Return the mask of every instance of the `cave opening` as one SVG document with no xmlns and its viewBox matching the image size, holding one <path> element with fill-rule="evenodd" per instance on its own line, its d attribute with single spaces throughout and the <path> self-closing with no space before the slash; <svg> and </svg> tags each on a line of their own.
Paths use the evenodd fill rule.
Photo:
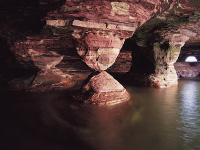
<svg viewBox="0 0 200 150">
<path fill-rule="evenodd" d="M 194 56 L 188 56 L 185 60 L 185 62 L 197 62 L 197 58 Z"/>
</svg>

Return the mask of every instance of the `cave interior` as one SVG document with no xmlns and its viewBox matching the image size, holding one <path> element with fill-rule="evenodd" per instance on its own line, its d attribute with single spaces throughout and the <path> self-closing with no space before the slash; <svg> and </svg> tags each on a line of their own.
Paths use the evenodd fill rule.
<svg viewBox="0 0 200 150">
<path fill-rule="evenodd" d="M 85 0 L 9 0 L 0 2 L 0 66 L 1 70 L 0 75 L 0 91 L 7 90 L 27 91 L 31 92 L 55 90 L 81 90 L 82 95 L 80 99 L 88 103 L 101 104 L 111 100 L 114 94 L 115 102 L 117 95 L 123 95 L 116 100 L 118 101 L 128 99 L 129 95 L 120 83 L 141 86 L 146 86 L 163 88 L 167 88 L 177 84 L 179 78 L 198 77 L 200 74 L 200 12 L 200 4 L 198 0 L 135 0 L 131 1 L 127 0 L 99 0 L 95 1 Z M 188 62 L 184 61 L 190 56 L 194 56 L 197 62 Z"/>
</svg>

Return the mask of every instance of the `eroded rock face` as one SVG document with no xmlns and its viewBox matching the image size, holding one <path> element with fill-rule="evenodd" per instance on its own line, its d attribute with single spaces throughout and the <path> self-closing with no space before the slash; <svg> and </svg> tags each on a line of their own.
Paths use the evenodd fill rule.
<svg viewBox="0 0 200 150">
<path fill-rule="evenodd" d="M 177 60 L 180 54 L 181 49 L 184 45 L 190 38 L 194 38 L 197 34 L 199 32 L 192 30 L 191 32 L 190 28 L 190 24 L 188 28 L 188 26 L 183 26 L 176 31 L 175 33 L 171 31 L 172 32 L 168 32 L 164 39 L 164 43 L 163 41 L 158 44 L 159 43 L 154 43 L 154 47 L 153 48 L 154 52 L 155 64 L 155 73 L 152 75 L 150 77 L 151 82 L 159 87 L 169 87 L 178 83 L 178 78 L 176 74 L 176 70 L 174 68 L 174 64 Z"/>
<path fill-rule="evenodd" d="M 32 83 L 32 87 L 36 89 L 40 87 L 42 88 L 46 86 L 46 88 L 59 86 L 70 87 L 71 83 L 73 83 L 73 77 L 69 75 L 68 68 L 73 65 L 73 63 L 79 59 L 78 54 L 82 59 L 82 61 L 86 63 L 89 67 L 97 71 L 105 70 L 112 66 L 120 52 L 120 50 L 124 43 L 125 39 L 130 38 L 136 29 L 154 15 L 158 11 L 164 10 L 160 0 L 142 1 L 135 0 L 133 1 L 124 0 L 119 2 L 106 0 L 100 0 L 94 1 L 88 0 L 84 1 L 80 0 L 72 1 L 74 0 L 67 0 L 54 11 L 50 11 L 44 19 L 46 20 L 46 24 L 43 28 L 40 35 L 32 36 L 27 36 L 22 40 L 15 42 L 11 48 L 12 51 L 15 55 L 19 63 L 28 68 L 35 67 L 40 69 L 35 79 Z M 128 98 L 126 90 L 124 88 L 118 89 L 111 86 L 112 84 L 120 87 L 119 83 L 107 73 L 103 72 L 99 76 L 92 78 L 92 84 L 94 79 L 97 84 L 91 85 L 92 89 L 98 86 L 101 90 L 105 88 L 112 89 L 115 91 L 109 91 L 105 92 L 101 91 L 94 91 L 99 94 L 94 94 L 91 99 L 86 102 L 91 103 L 98 103 L 98 102 L 106 104 L 109 100 L 111 104 L 123 101 Z M 108 77 L 110 82 L 109 85 L 103 81 L 103 76 Z M 79 67 L 80 71 L 85 70 L 85 68 Z M 96 95 L 100 94 L 100 98 Z M 171 3 L 166 4 L 171 6 Z M 92 71 L 88 69 L 87 71 Z"/>
<path fill-rule="evenodd" d="M 83 61 L 91 68 L 98 71 L 102 70 L 106 70 L 108 68 L 112 65 L 113 65 L 116 59 L 119 54 L 121 48 L 124 42 L 124 39 L 121 39 L 117 36 L 100 34 L 96 33 L 97 34 L 91 33 L 88 34 L 84 37 L 86 38 L 81 38 L 82 42 L 79 43 L 86 43 L 84 44 L 80 44 L 80 45 L 77 49 L 78 54 L 82 57 Z"/>
<path fill-rule="evenodd" d="M 158 87 L 169 87 L 177 84 L 178 78 L 176 72 L 174 68 L 174 64 L 177 60 L 179 56 L 181 49 L 187 41 L 194 38 L 199 35 L 200 28 L 199 23 L 199 12 L 195 10 L 195 6 L 190 7 L 188 2 L 180 3 L 177 9 L 170 10 L 155 18 L 148 22 L 136 32 L 135 37 L 136 44 L 139 50 L 146 49 L 141 51 L 143 52 L 138 52 L 135 54 L 141 57 L 140 59 L 135 59 L 137 65 L 140 60 L 142 61 L 143 56 L 145 62 L 149 63 L 151 68 L 141 69 L 136 68 L 132 67 L 131 71 L 136 75 L 132 77 L 138 77 L 138 74 L 141 74 L 142 78 L 148 85 Z M 134 52 L 133 54 L 133 66 L 134 64 Z M 145 70 L 149 70 L 148 72 L 143 71 Z M 139 78 L 135 80 L 142 80 Z M 182 14 L 182 16 L 179 15 Z"/>
<path fill-rule="evenodd" d="M 85 101 L 83 102 L 87 103 L 101 105 L 110 105 L 120 103 L 129 99 L 130 96 L 129 95 L 125 88 L 116 80 L 110 75 L 107 72 L 103 71 L 98 74 L 91 77 L 89 81 L 83 86 L 82 90 L 82 94 L 81 98 Z"/>
<path fill-rule="evenodd" d="M 59 69 L 54 68 L 49 70 L 48 70 L 45 72 L 42 71 L 37 73 L 37 75 L 34 79 L 30 88 L 28 88 L 32 91 L 43 91 L 57 89 L 61 89 L 72 88 L 75 84 L 75 83 L 70 75 L 64 73 Z"/>
<path fill-rule="evenodd" d="M 31 88 L 33 90 L 47 90 L 51 89 L 55 87 L 61 87 L 65 86 L 66 88 L 68 87 L 72 87 L 72 78 L 71 76 L 67 74 L 62 72 L 60 69 L 56 68 L 56 65 L 60 63 L 63 59 L 64 56 L 54 51 L 48 51 L 48 50 L 46 46 L 47 45 L 53 41 L 45 40 L 40 40 L 36 39 L 28 39 L 27 41 L 23 42 L 16 42 L 12 48 L 11 46 L 12 51 L 16 52 L 17 56 L 16 58 L 20 64 L 21 63 L 24 67 L 29 68 L 37 68 L 40 70 L 32 83 Z"/>
<path fill-rule="evenodd" d="M 42 72 L 38 73 L 39 76 L 51 73 L 55 74 L 54 70 L 60 69 L 58 76 L 66 76 L 68 81 L 70 79 L 68 73 L 70 63 L 79 60 L 78 54 L 82 59 L 90 68 L 98 71 L 105 70 L 111 66 L 115 61 L 126 38 L 130 38 L 136 29 L 154 15 L 158 11 L 165 10 L 160 0 L 142 1 L 135 0 L 133 1 L 124 0 L 119 2 L 107 0 L 100 0 L 94 1 L 88 0 L 84 1 L 80 0 L 67 0 L 64 2 L 58 0 L 58 9 L 54 8 L 54 11 L 49 11 L 42 21 L 46 21 L 46 24 L 43 28 L 40 34 L 32 36 L 31 35 L 27 35 L 20 40 L 15 41 L 11 48 L 19 63 L 28 68 L 39 68 Z M 48 2 L 41 1 L 42 7 L 46 6 Z M 84 66 L 84 68 L 80 67 L 80 71 L 83 69 L 88 71 L 92 71 Z M 166 4 L 171 6 L 171 3 Z"/>
<path fill-rule="evenodd" d="M 144 23 L 147 20 L 158 10 L 161 3 L 159 0 L 147 1 L 149 2 L 144 1 L 140 2 L 136 1 L 123 1 L 119 2 L 111 1 L 103 0 L 105 1 L 75 1 L 67 0 L 65 4 L 61 8 L 59 11 L 51 12 L 47 17 L 47 23 L 52 29 L 53 27 L 60 28 L 66 28 L 71 30 L 73 36 L 77 42 L 76 47 L 78 53 L 86 64 L 93 69 L 98 71 L 105 70 L 111 66 L 115 61 L 123 44 L 125 39 L 131 37 L 137 27 Z"/>
<path fill-rule="evenodd" d="M 109 0 L 98 0 L 94 1 L 88 0 L 54 0 L 50 1 L 42 0 L 35 1 L 29 4 L 24 0 L 19 3 L 16 1 L 17 7 L 21 9 L 17 12 L 15 21 L 15 15 L 3 13 L 14 8 L 10 7 L 7 9 L 2 8 L 3 11 L 0 25 L 1 29 L 0 36 L 6 37 L 13 53 L 18 63 L 27 68 L 36 68 L 40 70 L 38 76 L 43 78 L 35 78 L 36 82 L 32 82 L 36 85 L 40 85 L 47 74 L 50 80 L 57 77 L 63 81 L 65 77 L 67 81 L 71 80 L 69 73 L 79 70 L 83 75 L 92 72 L 91 68 L 98 71 L 107 70 L 115 61 L 126 38 L 130 38 L 138 28 L 153 16 L 155 20 L 150 23 L 146 26 L 141 34 L 137 33 L 137 38 L 136 43 L 142 48 L 149 51 L 144 52 L 144 57 L 148 59 L 144 64 L 150 62 L 147 66 L 152 67 L 146 76 L 151 85 L 168 86 L 175 83 L 177 78 L 174 75 L 173 64 L 176 60 L 180 52 L 181 48 L 188 39 L 196 34 L 199 27 L 199 11 L 193 11 L 200 6 L 197 0 L 190 1 L 186 0 L 181 1 L 173 0 L 123 0 L 119 1 Z M 26 30 L 32 30 L 25 34 L 24 24 L 28 26 Z M 89 67 L 80 61 L 81 58 Z M 5 6 L 10 5 L 5 1 Z M 35 27 L 35 21 L 39 23 Z M 54 82 L 49 81 L 52 85 Z M 23 6 L 27 7 L 24 10 Z M 13 23 L 8 23 L 13 20 Z M 133 60 L 133 66 L 135 65 Z M 138 73 L 143 74 L 143 72 Z"/>
<path fill-rule="evenodd" d="M 179 33 L 174 33 L 176 34 L 171 33 L 169 37 L 168 35 L 165 39 L 165 41 L 169 41 L 169 43 L 159 42 L 161 43 L 154 43 L 154 47 L 153 48 L 154 52 L 155 66 L 155 73 L 151 75 L 150 74 L 151 85 L 161 87 L 161 88 L 165 87 L 169 87 L 178 83 L 178 78 L 176 74 L 176 70 L 174 68 L 174 64 L 177 60 L 179 56 L 181 49 L 181 48 L 190 37 L 190 36 L 194 36 L 197 34 L 192 32 L 191 35 L 186 36 L 184 30 L 183 32 L 179 31 Z"/>
<path fill-rule="evenodd" d="M 178 62 L 174 64 L 175 70 L 176 68 L 177 75 L 179 78 L 183 78 L 181 77 L 186 78 L 184 77 L 188 78 L 191 77 L 195 77 L 199 76 L 200 71 L 199 68 L 200 70 L 199 65 L 200 67 L 199 63 L 194 63 L 182 62 Z"/>
</svg>

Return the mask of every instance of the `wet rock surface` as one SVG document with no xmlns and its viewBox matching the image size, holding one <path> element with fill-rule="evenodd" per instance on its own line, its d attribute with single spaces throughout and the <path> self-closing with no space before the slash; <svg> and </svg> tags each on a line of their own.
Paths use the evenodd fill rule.
<svg viewBox="0 0 200 150">
<path fill-rule="evenodd" d="M 178 62 L 174 64 L 174 66 L 176 70 L 177 74 L 179 78 L 190 77 L 195 77 L 199 76 L 200 70 L 199 71 L 200 67 L 199 68 L 200 64 L 198 62 L 196 63 Z"/>
<path fill-rule="evenodd" d="M 140 82 L 142 78 L 136 78 L 141 75 L 146 83 L 147 82 L 149 86 L 164 87 L 169 87 L 177 84 L 178 78 L 173 64 L 176 62 L 180 54 L 182 48 L 187 41 L 191 41 L 194 39 L 198 38 L 200 26 L 199 25 L 199 17 L 198 4 L 196 7 L 195 5 L 191 6 L 188 2 L 184 3 L 181 3 L 178 5 L 175 4 L 172 8 L 162 14 L 155 17 L 149 20 L 149 21 L 136 31 L 132 38 L 128 43 L 133 46 L 132 63 L 133 65 L 131 69 L 131 72 L 135 78 L 132 80 L 137 80 Z"/>
<path fill-rule="evenodd" d="M 194 0 L 190 1 L 186 0 L 182 1 L 172 0 L 168 1 L 154 0 L 132 0 L 134 1 L 124 0 L 118 1 L 102 0 L 92 1 L 88 0 L 84 1 L 80 0 L 53 0 L 49 1 L 43 0 L 33 1 L 21 0 L 20 2 L 16 0 L 0 1 L 1 12 L 0 10 L 0 47 L 1 51 L 0 60 L 0 67 L 7 68 L 12 67 L 34 70 L 32 75 L 20 78 L 14 79 L 16 77 L 6 77 L 5 73 L 1 73 L 2 78 L 7 80 L 0 82 L 4 85 L 8 85 L 23 84 L 19 87 L 37 87 L 36 89 L 42 87 L 47 90 L 51 87 L 71 88 L 80 85 L 88 76 L 94 70 L 98 71 L 107 70 L 113 72 L 124 73 L 130 71 L 131 74 L 136 74 L 129 80 L 137 80 L 142 83 L 140 76 L 149 82 L 149 86 L 153 85 L 161 87 L 168 87 L 177 83 L 177 77 L 173 65 L 180 54 L 179 60 L 184 60 L 187 55 L 193 54 L 197 57 L 199 53 L 199 4 L 198 0 Z M 131 38 L 130 48 L 124 49 L 122 47 L 126 39 Z M 127 52 L 120 52 L 121 49 L 126 50 L 130 50 Z M 130 51 L 133 50 L 132 57 Z"/>
<path fill-rule="evenodd" d="M 128 100 L 130 96 L 129 95 L 125 88 L 116 80 L 110 75 L 107 72 L 103 71 L 99 73 L 90 77 L 89 78 L 86 84 L 83 86 L 81 91 L 82 95 L 80 96 L 82 101 L 83 99 L 85 103 L 87 103 L 99 105 L 111 105 L 123 102 Z"/>
<path fill-rule="evenodd" d="M 147 20 L 158 10 L 161 5 L 160 1 L 142 2 L 135 1 L 131 2 L 127 1 L 116 2 L 112 1 L 73 1 L 69 0 L 65 1 L 55 1 L 47 2 L 42 0 L 32 3 L 32 7 L 25 0 L 16 5 L 16 10 L 19 10 L 16 14 L 21 14 L 20 9 L 26 8 L 26 13 L 31 15 L 26 17 L 25 16 L 17 17 L 18 20 L 14 20 L 14 23 L 7 26 L 1 23 L 2 29 L 1 35 L 7 37 L 8 47 L 15 56 L 15 60 L 21 67 L 31 69 L 40 70 L 31 86 L 36 87 L 37 85 L 50 85 L 59 80 L 53 78 L 53 77 L 72 82 L 72 78 L 69 77 L 82 78 L 81 75 L 86 74 L 83 78 L 87 78 L 87 74 L 91 72 L 91 68 L 98 71 L 105 70 L 114 64 L 115 61 L 126 38 L 130 38 L 138 26 L 142 24 Z M 50 75 L 52 80 L 47 83 L 42 81 L 45 77 L 45 75 Z M 21 30 L 20 23 L 23 24 L 23 22 L 27 22 L 27 30 Z M 13 9 L 15 7 L 8 7 L 8 10 L 1 12 L 6 16 L 5 12 Z M 11 13 L 8 17 L 11 21 L 15 15 Z M 33 34 L 33 29 L 37 30 L 36 34 Z M 8 6 L 5 1 L 2 5 Z M 10 0 L 14 4 L 18 2 Z M 33 21 L 38 24 L 34 26 Z M 35 14 L 33 10 L 38 10 Z M 35 17 L 32 21 L 30 17 Z M 67 79 L 63 79 L 65 75 Z M 89 67 L 84 64 L 85 62 Z M 28 9 L 26 7 L 31 7 Z"/>
</svg>

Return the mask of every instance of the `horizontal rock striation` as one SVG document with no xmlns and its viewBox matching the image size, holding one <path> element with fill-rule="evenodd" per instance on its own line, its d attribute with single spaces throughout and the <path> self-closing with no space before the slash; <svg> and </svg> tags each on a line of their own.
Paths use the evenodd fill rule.
<svg viewBox="0 0 200 150">
<path fill-rule="evenodd" d="M 148 80 L 149 84 L 153 86 L 168 87 L 177 83 L 177 77 L 173 65 L 180 54 L 179 60 L 184 60 L 186 56 L 192 53 L 198 56 L 199 38 L 199 4 L 198 0 L 185 0 L 181 1 L 175 0 L 120 0 L 115 1 L 111 0 L 98 0 L 94 1 L 88 0 L 54 0 L 48 1 L 44 0 L 32 1 L 23 0 L 19 1 L 15 0 L 0 1 L 0 48 L 2 49 L 0 59 L 0 64 L 10 64 L 14 65 L 18 64 L 24 68 L 37 70 L 38 72 L 34 82 L 32 82 L 32 86 L 36 87 L 44 85 L 54 85 L 62 87 L 67 85 L 67 82 L 72 83 L 76 80 L 84 80 L 91 73 L 93 69 L 97 71 L 108 70 L 110 72 L 125 72 L 129 71 L 137 76 L 132 80 L 142 80 L 138 77 L 143 77 Z M 125 40 L 126 39 L 132 37 L 131 44 L 132 56 L 124 51 L 120 52 Z M 197 41 L 196 46 L 192 45 L 195 41 Z M 186 42 L 188 46 L 183 47 Z M 15 57 L 10 54 L 9 49 Z"/>
<path fill-rule="evenodd" d="M 130 96 L 129 95 L 125 88 L 116 80 L 110 75 L 104 71 L 97 74 L 98 75 L 93 75 L 89 80 L 86 85 L 83 86 L 82 91 L 81 100 L 84 100 L 85 103 L 87 103 L 99 105 L 111 105 L 123 102 L 129 99 Z"/>
<path fill-rule="evenodd" d="M 178 62 L 174 64 L 174 66 L 176 70 L 177 74 L 179 78 L 186 78 L 184 77 L 188 78 L 191 77 L 195 77 L 199 76 L 200 72 L 200 64 L 198 63 L 192 63 L 182 62 Z"/>
<path fill-rule="evenodd" d="M 133 53 L 133 64 L 139 64 L 143 61 L 150 65 L 143 66 L 146 68 L 141 69 L 139 67 L 133 65 L 131 72 L 136 75 L 132 76 L 136 78 L 135 80 L 141 80 L 141 78 L 137 78 L 140 73 L 142 77 L 143 75 L 144 82 L 149 83 L 147 84 L 151 86 L 162 87 L 169 87 L 177 84 L 178 76 L 177 78 L 176 72 L 173 65 L 177 60 L 181 51 L 181 49 L 187 41 L 194 39 L 198 36 L 200 32 L 199 16 L 198 5 L 192 5 L 189 1 L 181 2 L 177 4 L 174 4 L 172 8 L 162 14 L 157 16 L 149 21 L 145 24 L 137 31 L 133 37 L 133 41 L 135 41 L 135 48 Z M 143 56 L 144 60 L 141 60 Z M 135 52 L 136 56 L 134 56 Z"/>
<path fill-rule="evenodd" d="M 16 57 L 17 62 L 26 68 L 32 68 L 41 70 L 38 76 L 43 76 L 36 81 L 41 83 L 45 75 L 51 73 L 53 77 L 58 72 L 58 76 L 62 77 L 66 76 L 66 80 L 71 80 L 72 77 L 81 78 L 83 73 L 74 76 L 74 73 L 78 71 L 87 73 L 84 78 L 92 71 L 90 68 L 98 71 L 105 70 L 113 65 L 120 52 L 120 50 L 126 38 L 130 38 L 136 29 L 144 23 L 155 14 L 164 10 L 160 0 L 142 1 L 135 0 L 131 1 L 126 0 L 122 1 L 115 1 L 103 0 L 92 1 L 88 0 L 84 1 L 78 0 L 54 1 L 48 2 L 41 0 L 39 2 L 35 2 L 33 8 L 37 6 L 38 13 L 41 12 L 41 21 L 40 23 L 45 23 L 43 27 L 40 26 L 40 33 L 35 35 L 31 34 L 24 34 L 20 40 L 14 40 L 14 42 L 10 49 Z M 87 65 L 87 66 L 81 62 L 81 58 Z M 47 81 L 45 84 L 49 85 Z M 48 10 L 48 6 L 51 6 Z"/>
</svg>

